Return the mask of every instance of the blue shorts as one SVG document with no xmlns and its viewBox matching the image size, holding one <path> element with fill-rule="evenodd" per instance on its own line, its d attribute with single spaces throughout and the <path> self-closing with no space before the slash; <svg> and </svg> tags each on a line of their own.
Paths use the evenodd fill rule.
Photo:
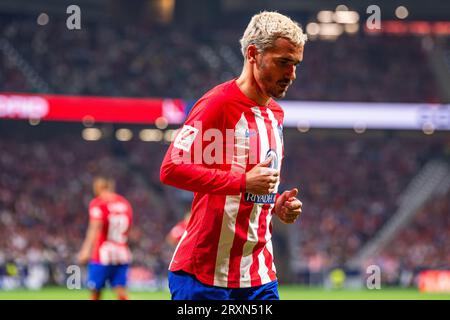
<svg viewBox="0 0 450 320">
<path fill-rule="evenodd" d="M 120 286 L 125 287 L 127 282 L 127 278 L 128 264 L 118 265 L 103 265 L 96 263 L 89 263 L 88 268 L 88 278 L 87 285 L 89 289 L 98 291 L 105 287 L 107 280 L 112 288 Z"/>
<path fill-rule="evenodd" d="M 169 271 L 168 276 L 169 287 L 172 296 L 172 300 L 279 300 L 278 287 L 278 282 L 274 281 L 257 287 L 241 288 L 225 288 L 214 286 L 206 285 L 197 280 L 196 277 L 188 273 L 181 271 L 173 272 Z"/>
</svg>

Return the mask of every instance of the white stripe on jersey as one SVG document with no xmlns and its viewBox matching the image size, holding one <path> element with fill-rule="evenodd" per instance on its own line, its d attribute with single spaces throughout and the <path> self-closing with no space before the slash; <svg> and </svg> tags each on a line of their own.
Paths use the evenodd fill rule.
<svg viewBox="0 0 450 320">
<path fill-rule="evenodd" d="M 247 240 L 243 247 L 243 251 L 242 258 L 240 264 L 240 271 L 241 275 L 240 280 L 240 287 L 247 287 L 251 286 L 251 279 L 250 268 L 253 262 L 253 250 L 258 241 L 258 233 L 259 219 L 262 209 L 262 205 L 254 204 L 252 211 L 250 215 L 249 228 L 248 226 Z"/>
<path fill-rule="evenodd" d="M 256 121 L 258 127 L 258 131 L 260 139 L 260 162 L 264 161 L 266 155 L 270 148 L 269 140 L 270 138 L 268 135 L 266 126 L 261 111 L 257 106 L 251 109 L 254 112 Z M 266 265 L 264 253 L 264 246 L 258 255 L 258 259 L 259 263 L 258 273 L 261 279 L 261 283 L 264 284 L 270 282 L 271 280 L 269 276 L 269 270 Z M 271 216 L 267 214 L 267 222 L 271 222 Z M 265 234 L 265 238 L 267 239 L 267 233 L 269 224 L 267 227 Z"/>
<path fill-rule="evenodd" d="M 275 138 L 277 147 L 276 151 L 279 156 L 279 160 L 278 162 L 279 166 L 278 170 L 280 170 L 282 164 L 283 156 L 282 142 L 279 131 L 278 130 L 278 122 L 275 117 L 273 113 L 270 109 L 267 109 L 267 111 L 269 118 L 272 122 L 272 127 L 274 131 Z M 268 242 L 266 246 L 273 258 L 273 250 L 270 231 L 269 228 L 269 218 L 268 216 L 267 230 L 266 234 L 266 238 Z M 276 272 L 276 268 L 274 263 L 274 259 L 272 259 L 272 268 L 274 272 Z M 278 192 L 278 189 L 280 182 L 279 180 L 275 187 L 276 192 Z"/>
<path fill-rule="evenodd" d="M 170 269 L 177 252 L 180 246 L 180 245 L 186 237 L 188 233 L 187 230 L 185 230 L 180 240 L 177 245 L 173 255 L 172 258 L 172 259 L 169 265 L 169 269 Z"/>
<path fill-rule="evenodd" d="M 273 133 L 275 137 L 276 147 L 276 153 L 278 157 L 278 166 L 277 170 L 280 171 L 282 162 L 283 154 L 281 137 L 280 137 L 278 129 L 278 122 L 274 116 L 273 112 L 268 108 L 267 109 L 268 116 L 272 123 L 272 127 Z M 275 187 L 275 192 L 278 192 L 278 187 L 280 183 L 279 179 Z"/>
<path fill-rule="evenodd" d="M 260 142 L 260 155 L 259 162 L 265 161 L 265 157 L 270 148 L 269 142 L 269 138 L 267 134 L 267 131 L 261 111 L 258 107 L 253 107 L 252 110 L 255 116 L 255 120 L 257 125 L 258 130 L 258 134 Z"/>
<path fill-rule="evenodd" d="M 270 232 L 267 232 L 266 235 L 269 235 L 269 239 L 266 245 L 266 249 L 267 248 L 269 252 L 272 257 L 272 269 L 276 274 L 276 269 L 273 256 L 273 249 L 272 245 L 271 236 Z M 271 217 L 270 218 L 271 220 Z"/>
<path fill-rule="evenodd" d="M 270 282 L 271 280 L 269 274 L 269 270 L 266 264 L 264 253 L 265 249 L 265 247 L 264 246 L 258 255 L 258 260 L 259 264 L 258 273 L 261 279 L 261 284 L 265 284 Z"/>
<path fill-rule="evenodd" d="M 214 280 L 214 286 L 227 287 L 228 285 L 228 275 L 230 258 L 230 254 L 235 235 L 235 226 L 240 204 L 241 195 L 226 196 L 219 243 L 217 253 Z M 232 172 L 240 172 L 245 173 L 245 169 L 247 161 L 249 146 L 249 140 L 244 133 L 250 128 L 243 112 L 240 119 L 236 124 L 235 129 L 236 150 L 233 150 L 233 157 L 231 169 Z"/>
<path fill-rule="evenodd" d="M 276 151 L 279 156 L 279 160 L 278 162 L 279 166 L 278 170 L 280 170 L 282 164 L 283 156 L 282 142 L 279 131 L 278 130 L 278 122 L 275 117 L 273 113 L 270 109 L 267 109 L 268 114 L 269 118 L 272 122 L 272 127 L 274 131 L 275 138 L 277 147 Z M 267 225 L 268 229 L 266 233 L 266 239 L 268 240 L 267 247 L 267 248 L 272 256 L 273 258 L 273 251 L 270 231 L 269 228 L 269 219 Z M 274 262 L 274 258 L 272 261 L 272 268 L 274 272 L 276 272 L 276 268 Z M 278 192 L 278 189 L 280 182 L 279 180 L 275 187 L 276 192 Z"/>
<path fill-rule="evenodd" d="M 127 264 L 131 262 L 131 256 L 130 251 L 128 247 L 107 241 L 104 241 L 99 248 L 99 262 L 103 265 L 110 265 Z"/>
<path fill-rule="evenodd" d="M 243 247 L 243 253 L 240 265 L 240 274 L 241 272 L 240 283 L 240 287 L 249 287 L 251 284 L 251 279 L 250 268 L 253 263 L 253 250 L 258 241 L 259 218 L 262 210 L 262 205 L 258 204 L 254 204 L 250 217 L 249 225 L 247 235 L 247 240 Z M 260 143 L 259 163 L 263 161 L 267 152 L 269 149 L 269 144 L 267 134 L 267 132 L 261 112 L 259 107 L 253 107 L 252 111 L 255 117 L 255 121 L 258 129 L 258 135 Z"/>
</svg>

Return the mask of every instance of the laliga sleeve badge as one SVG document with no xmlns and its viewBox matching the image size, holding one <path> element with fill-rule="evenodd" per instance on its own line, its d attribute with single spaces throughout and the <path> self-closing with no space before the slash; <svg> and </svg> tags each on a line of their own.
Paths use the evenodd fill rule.
<svg viewBox="0 0 450 320">
<path fill-rule="evenodd" d="M 174 142 L 174 147 L 178 148 L 187 152 L 189 152 L 194 141 L 199 131 L 198 129 L 188 125 L 184 125 L 183 127 L 178 134 Z"/>
</svg>

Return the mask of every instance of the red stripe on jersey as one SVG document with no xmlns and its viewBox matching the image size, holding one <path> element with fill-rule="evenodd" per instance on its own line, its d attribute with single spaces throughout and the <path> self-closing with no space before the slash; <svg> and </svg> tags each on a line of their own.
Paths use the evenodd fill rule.
<svg viewBox="0 0 450 320">
<path fill-rule="evenodd" d="M 268 274 L 271 280 L 272 281 L 276 279 L 276 275 L 272 267 L 273 260 L 273 256 L 272 255 L 267 248 L 265 245 L 263 253 L 264 254 L 266 266 L 270 264 L 270 268 L 268 268 Z"/>
<path fill-rule="evenodd" d="M 266 233 L 268 232 L 267 219 L 267 215 L 269 214 L 270 206 L 269 204 L 265 204 L 262 208 L 259 221 L 258 236 L 258 243 L 255 247 L 253 253 L 253 263 L 250 269 L 251 276 L 252 282 L 252 286 L 256 286 L 261 285 L 261 278 L 258 272 L 259 268 L 260 268 L 259 263 L 258 256 L 264 248 L 265 263 L 270 275 L 270 273 L 274 273 L 272 269 L 272 258 L 270 253 L 265 246 L 266 244 Z M 272 123 L 265 108 L 259 108 L 265 124 L 269 145 L 270 149 L 276 150 L 276 142 L 273 130 Z M 269 255 L 270 257 L 266 256 Z"/>
<path fill-rule="evenodd" d="M 271 267 L 269 269 L 269 276 L 271 280 L 272 281 L 276 280 L 276 274 L 275 270 L 273 270 L 272 266 L 273 264 L 273 255 L 274 254 L 270 253 L 270 256 L 268 261 L 266 261 L 266 264 L 269 264 Z M 270 223 L 269 228 L 270 239 L 271 237 L 272 239 L 272 223 Z"/>
<path fill-rule="evenodd" d="M 265 243 L 266 223 L 266 219 L 268 210 L 262 209 L 259 219 L 259 226 L 257 234 L 258 234 L 258 243 L 255 245 L 252 256 L 253 256 L 253 262 L 250 268 L 251 282 L 251 286 L 258 286 L 262 284 L 261 278 L 258 272 L 259 270 L 259 263 L 258 256 L 264 247 Z"/>
<path fill-rule="evenodd" d="M 211 211 L 208 210 L 208 203 L 202 200 L 203 195 L 196 193 L 194 197 L 192 208 L 192 215 L 187 228 L 187 235 L 180 245 L 175 256 L 176 260 L 172 260 L 171 270 L 179 270 L 180 265 L 187 265 L 182 269 L 189 273 L 196 274 L 201 281 L 208 283 L 214 283 L 214 277 L 216 262 L 218 248 L 221 231 L 221 226 L 223 218 L 223 212 Z M 226 197 L 216 196 L 214 200 L 214 206 L 217 208 L 224 208 Z M 196 243 L 194 255 L 192 251 L 192 243 Z M 201 266 L 201 270 L 196 270 L 195 266 Z M 202 217 L 193 216 L 198 214 L 203 214 Z M 186 261 L 191 261 L 191 263 L 186 264 Z"/>
<path fill-rule="evenodd" d="M 274 130 L 272 122 L 269 117 L 266 108 L 263 112 L 265 120 L 267 130 L 271 132 L 270 139 L 270 143 L 271 149 L 277 150 L 277 146 L 276 139 L 275 135 L 279 135 L 278 128 L 279 123 L 275 115 L 274 116 L 277 126 Z M 272 281 L 276 279 L 276 274 L 274 269 L 273 271 L 273 252 L 269 252 L 266 244 L 264 251 L 265 261 L 267 267 L 269 271 L 269 276 Z M 272 237 L 272 222 L 270 222 L 267 236 L 270 240 Z M 282 154 L 278 154 L 278 159 L 280 168 L 281 168 Z M 281 153 L 283 153 L 283 146 L 282 141 L 280 141 L 281 145 Z"/>
<path fill-rule="evenodd" d="M 267 112 L 266 108 L 260 108 L 261 112 L 262 115 L 264 119 L 264 123 L 266 127 L 268 139 L 269 139 L 269 145 L 270 149 L 275 150 L 277 146 L 273 128 L 272 125 L 272 121 L 271 121 Z M 276 155 L 279 157 L 280 157 L 280 155 Z"/>
<path fill-rule="evenodd" d="M 247 172 L 253 168 L 257 164 L 263 161 L 265 159 L 260 159 L 260 153 L 261 145 L 260 141 L 259 134 L 250 134 L 249 140 L 250 146 L 249 152 L 250 152 L 248 159 L 249 163 L 247 164 L 246 171 Z M 249 132 L 258 133 L 258 129 L 255 118 L 255 114 L 252 112 L 246 112 L 245 116 L 248 123 Z"/>
<path fill-rule="evenodd" d="M 240 203 L 239 211 L 236 221 L 236 225 L 235 234 L 232 247 L 230 252 L 230 256 L 228 276 L 228 283 L 240 287 L 241 268 L 240 268 L 244 246 L 247 240 L 250 216 L 254 205 L 245 202 L 244 197 L 242 197 Z M 248 155 L 246 167 L 246 173 L 260 161 L 259 156 L 260 145 L 258 135 L 249 135 L 249 152 L 256 152 L 255 156 Z M 253 113 L 247 112 L 244 115 L 247 121 L 248 128 L 249 132 L 258 132 L 256 122 Z M 252 160 L 257 162 L 253 164 L 248 162 L 252 161 Z"/>
<path fill-rule="evenodd" d="M 247 240 L 250 214 L 252 213 L 253 205 L 248 205 L 242 197 L 241 199 L 240 206 L 238 215 L 236 219 L 235 232 L 232 248 L 230 252 L 230 258 L 228 276 L 228 281 L 229 285 L 239 285 L 240 282 L 241 272 L 240 266 L 242 258 L 243 250 L 245 244 Z"/>
<path fill-rule="evenodd" d="M 216 216 L 218 212 L 210 212 L 205 208 L 200 212 L 204 212 L 204 216 L 199 220 L 203 221 L 203 225 L 202 225 L 196 229 L 200 232 L 209 230 L 207 226 L 213 226 L 211 232 L 206 232 L 202 235 L 200 234 L 197 244 L 195 258 L 195 265 L 201 266 L 201 272 L 205 278 L 210 283 L 214 283 L 214 278 L 216 266 L 217 253 L 218 249 L 222 223 L 223 219 L 223 210 Z M 214 201 L 217 207 L 224 208 L 225 206 L 226 198 L 219 196 L 212 196 L 210 201 Z M 203 202 L 206 207 L 207 203 Z"/>
<path fill-rule="evenodd" d="M 264 118 L 264 124 L 266 125 L 267 133 L 267 134 L 269 138 L 269 144 L 271 149 L 276 150 L 277 150 L 277 145 L 275 137 L 275 134 L 278 134 L 278 132 L 275 132 L 270 119 L 266 109 L 264 108 L 261 112 Z M 273 258 L 272 253 L 267 250 L 267 246 L 266 245 L 264 252 L 265 259 L 267 268 L 269 271 L 269 275 L 271 279 L 274 277 L 275 277 L 275 273 L 273 269 L 272 270 Z M 271 221 L 269 228 L 268 232 L 271 240 L 272 236 L 272 223 Z M 280 160 L 282 155 L 278 154 L 277 153 L 278 159 L 279 162 Z M 269 211 L 269 206 L 267 206 L 267 211 Z M 278 129 L 276 128 L 275 128 L 276 131 Z M 273 277 L 272 276 L 271 274 L 273 274 Z"/>
</svg>

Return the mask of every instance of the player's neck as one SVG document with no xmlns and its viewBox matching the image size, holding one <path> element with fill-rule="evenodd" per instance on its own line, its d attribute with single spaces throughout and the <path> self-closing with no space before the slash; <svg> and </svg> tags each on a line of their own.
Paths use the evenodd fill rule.
<svg viewBox="0 0 450 320">
<path fill-rule="evenodd" d="M 115 193 L 111 191 L 102 191 L 99 195 L 99 197 L 103 199 L 107 199 L 111 198 L 115 196 Z"/>
<path fill-rule="evenodd" d="M 267 106 L 271 98 L 263 93 L 261 89 L 255 79 L 251 71 L 248 67 L 244 66 L 243 70 L 241 74 L 237 80 L 236 78 L 236 83 L 239 88 L 244 95 L 255 102 L 259 105 L 263 106 Z"/>
</svg>

